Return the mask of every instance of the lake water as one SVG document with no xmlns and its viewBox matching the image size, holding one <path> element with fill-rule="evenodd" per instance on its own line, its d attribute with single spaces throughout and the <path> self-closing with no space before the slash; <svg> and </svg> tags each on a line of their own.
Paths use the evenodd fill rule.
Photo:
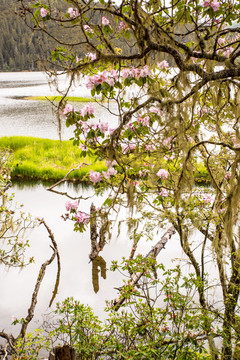
<svg viewBox="0 0 240 360">
<path fill-rule="evenodd" d="M 49 86 L 48 78 L 45 73 L 39 72 L 12 72 L 0 73 L 0 136 L 7 136 L 18 135 L 33 136 L 52 139 L 58 139 L 57 123 L 56 116 L 53 110 L 52 104 L 48 101 L 24 100 L 24 97 L 33 96 L 54 96 L 59 95 L 53 85 Z M 117 122 L 117 117 L 106 112 L 105 108 L 96 103 L 94 104 L 95 110 L 96 120 L 102 120 L 106 121 L 106 116 L 112 128 Z M 91 92 L 83 85 L 75 84 L 68 96 L 86 97 L 91 98 Z M 66 76 L 59 76 L 59 87 L 62 92 L 66 89 L 68 82 Z M 68 140 L 72 135 L 72 128 L 67 128 L 63 125 L 62 138 Z M 74 106 L 80 109 L 84 104 L 79 103 Z M 111 104 L 113 112 L 115 108 L 115 104 Z"/>
<path fill-rule="evenodd" d="M 96 282 L 92 283 L 92 263 L 89 262 L 90 242 L 88 231 L 83 234 L 73 232 L 73 223 L 62 220 L 61 216 L 65 211 L 66 198 L 48 191 L 43 184 L 15 184 L 10 192 L 14 192 L 16 202 L 24 204 L 24 210 L 37 217 L 43 217 L 53 232 L 59 248 L 61 259 L 61 277 L 59 290 L 55 302 L 60 301 L 68 296 L 72 296 L 84 303 L 89 304 L 100 317 L 104 319 L 104 312 L 105 300 L 111 300 L 117 296 L 117 292 L 114 288 L 122 285 L 122 275 L 108 271 L 112 260 L 121 260 L 122 256 L 129 256 L 132 245 L 127 234 L 126 229 L 122 229 L 121 236 L 117 238 L 117 227 L 114 228 L 111 242 L 105 246 L 104 250 L 100 254 L 106 263 L 107 273 L 106 280 L 99 275 L 99 288 L 98 293 L 96 281 L 97 273 L 93 274 Z M 38 72 L 32 73 L 0 73 L 0 136 L 25 135 L 57 139 L 58 136 L 55 117 L 48 102 L 28 100 L 22 100 L 26 96 L 33 96 L 56 95 L 55 90 L 50 88 L 45 74 Z M 28 236 L 31 246 L 27 254 L 35 256 L 35 263 L 22 270 L 0 267 L 0 286 L 1 290 L 0 313 L 0 330 L 16 333 L 18 328 L 10 325 L 12 321 L 12 316 L 19 318 L 25 317 L 31 300 L 31 296 L 40 266 L 45 260 L 51 256 L 50 241 L 44 227 L 34 229 Z M 46 275 L 40 290 L 34 321 L 29 329 L 40 326 L 42 319 L 41 314 L 48 312 L 48 305 L 52 294 L 57 267 L 56 261 L 47 268 Z M 172 266 L 172 259 L 183 256 L 175 234 L 159 257 L 159 261 L 163 261 L 168 266 Z M 59 190 L 68 190 L 73 196 L 88 195 L 92 193 L 92 189 L 74 185 L 62 185 Z M 70 95 L 89 97 L 90 94 L 85 87 L 75 87 Z M 139 252 L 146 255 L 153 245 L 149 242 L 141 242 L 139 246 Z M 103 117 L 106 122 L 106 111 L 96 104 L 96 111 L 99 118 Z M 81 210 L 88 212 L 93 198 L 81 203 Z M 71 130 L 64 129 L 63 138 L 68 139 L 71 135 Z M 102 197 L 94 198 L 95 205 L 99 206 L 102 201 Z M 63 88 L 66 84 L 63 77 L 60 81 Z M 119 219 L 126 218 L 127 214 L 121 213 Z M 116 123 L 116 118 L 112 117 L 112 122 Z M 156 243 L 160 238 L 161 232 L 156 240 Z"/>
</svg>

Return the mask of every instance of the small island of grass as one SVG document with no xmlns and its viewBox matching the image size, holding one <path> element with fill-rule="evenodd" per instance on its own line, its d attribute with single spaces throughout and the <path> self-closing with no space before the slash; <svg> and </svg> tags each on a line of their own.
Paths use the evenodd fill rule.
<svg viewBox="0 0 240 360">
<path fill-rule="evenodd" d="M 28 96 L 23 98 L 25 99 L 23 100 L 31 100 L 44 101 L 48 101 L 55 102 L 53 101 L 59 102 L 62 98 L 62 96 Z M 65 98 L 65 100 L 69 102 L 89 102 L 94 100 L 92 98 L 84 97 L 76 97 L 70 96 Z"/>
<path fill-rule="evenodd" d="M 4 137 L 0 138 L 0 148 L 7 148 L 13 153 L 10 162 L 10 167 L 12 168 L 11 177 L 14 180 L 18 179 L 25 180 L 59 181 L 67 174 L 70 169 L 78 167 L 82 162 L 87 164 L 69 174 L 68 181 L 81 182 L 89 181 L 86 177 L 90 170 L 99 171 L 101 172 L 107 169 L 105 162 L 98 161 L 94 156 L 81 158 L 82 150 L 76 146 L 73 145 L 71 141 L 65 141 L 53 140 L 31 137 L 13 136 L 11 137 Z"/>
</svg>

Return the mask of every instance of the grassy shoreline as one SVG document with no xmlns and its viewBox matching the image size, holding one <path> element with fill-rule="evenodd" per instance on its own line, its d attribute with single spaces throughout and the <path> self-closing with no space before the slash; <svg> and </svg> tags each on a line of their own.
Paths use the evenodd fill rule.
<svg viewBox="0 0 240 360">
<path fill-rule="evenodd" d="M 67 179 L 73 182 L 90 182 L 86 177 L 90 170 L 99 171 L 101 172 L 107 170 L 105 162 L 96 161 L 96 158 L 92 157 L 83 158 L 80 156 L 82 151 L 78 147 L 74 146 L 71 141 L 62 141 L 61 146 L 59 140 L 54 140 L 31 137 L 17 136 L 10 137 L 4 137 L 0 138 L 0 148 L 8 148 L 12 153 L 12 157 L 10 163 L 12 169 L 11 174 L 11 178 L 14 180 L 26 180 L 59 181 L 67 174 L 70 169 L 78 167 L 82 163 L 90 164 L 70 173 Z"/>
<path fill-rule="evenodd" d="M 54 101 L 59 102 L 62 98 L 62 96 L 29 96 L 22 98 L 25 100 L 29 100 L 46 101 Z M 89 102 L 93 101 L 93 98 L 83 97 L 77 97 L 70 96 L 65 98 L 65 100 L 69 102 Z"/>
<path fill-rule="evenodd" d="M 11 175 L 12 180 L 18 181 L 24 180 L 39 181 L 47 181 L 56 182 L 64 178 L 70 169 L 78 167 L 82 163 L 89 164 L 83 166 L 79 169 L 72 172 L 68 175 L 67 180 L 72 182 L 81 183 L 89 183 L 89 179 L 87 175 L 91 169 L 92 170 L 101 172 L 107 170 L 107 168 L 104 161 L 98 161 L 94 156 L 85 158 L 81 157 L 82 150 L 73 145 L 71 141 L 64 141 L 60 144 L 60 140 L 53 140 L 33 137 L 15 136 L 9 137 L 0 137 L 0 148 L 8 148 L 12 153 L 10 164 L 11 168 L 12 168 Z M 210 179 L 207 170 L 203 164 L 199 164 L 197 170 L 194 174 L 195 182 L 200 185 L 209 185 Z"/>
</svg>

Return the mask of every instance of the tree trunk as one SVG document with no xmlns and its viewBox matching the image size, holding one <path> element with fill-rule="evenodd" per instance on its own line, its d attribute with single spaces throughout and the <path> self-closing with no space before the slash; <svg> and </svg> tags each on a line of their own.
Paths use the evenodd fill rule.
<svg viewBox="0 0 240 360">
<path fill-rule="evenodd" d="M 66 345 L 62 346 L 58 346 L 54 348 L 51 352 L 49 356 L 49 360 L 77 360 L 76 350 L 70 346 L 69 345 Z"/>
</svg>

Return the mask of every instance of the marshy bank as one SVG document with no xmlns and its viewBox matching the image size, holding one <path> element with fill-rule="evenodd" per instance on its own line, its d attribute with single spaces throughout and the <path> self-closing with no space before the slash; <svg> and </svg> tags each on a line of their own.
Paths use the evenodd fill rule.
<svg viewBox="0 0 240 360">
<path fill-rule="evenodd" d="M 91 156 L 82 157 L 82 151 L 78 146 L 74 146 L 71 141 L 64 140 L 66 141 L 53 140 L 34 137 L 13 136 L 9 137 L 4 137 L 0 138 L 0 148 L 7 148 L 11 153 L 10 167 L 12 168 L 11 175 L 12 180 L 16 180 L 57 181 L 62 180 L 71 168 L 76 168 L 82 163 L 87 164 L 72 172 L 68 175 L 67 180 L 74 182 L 89 182 L 88 174 L 90 170 L 101 172 L 107 170 L 107 168 L 104 161 L 97 161 L 97 159 L 94 155 L 90 157 Z M 195 182 L 206 186 L 210 181 L 209 174 L 205 166 L 199 162 L 197 170 L 194 174 Z"/>
<path fill-rule="evenodd" d="M 57 181 L 63 178 L 70 169 L 79 167 L 77 166 L 82 163 L 88 164 L 72 172 L 68 176 L 68 180 L 75 182 L 84 182 L 89 181 L 86 177 L 90 170 L 102 172 L 108 170 L 104 162 L 97 161 L 94 156 L 81 157 L 82 151 L 79 147 L 73 145 L 71 141 L 64 141 L 45 139 L 33 137 L 13 136 L 11 137 L 4 137 L 0 138 L 0 148 L 7 148 L 11 153 L 10 159 L 11 177 L 14 180 L 32 180 L 53 181 Z"/>
</svg>

